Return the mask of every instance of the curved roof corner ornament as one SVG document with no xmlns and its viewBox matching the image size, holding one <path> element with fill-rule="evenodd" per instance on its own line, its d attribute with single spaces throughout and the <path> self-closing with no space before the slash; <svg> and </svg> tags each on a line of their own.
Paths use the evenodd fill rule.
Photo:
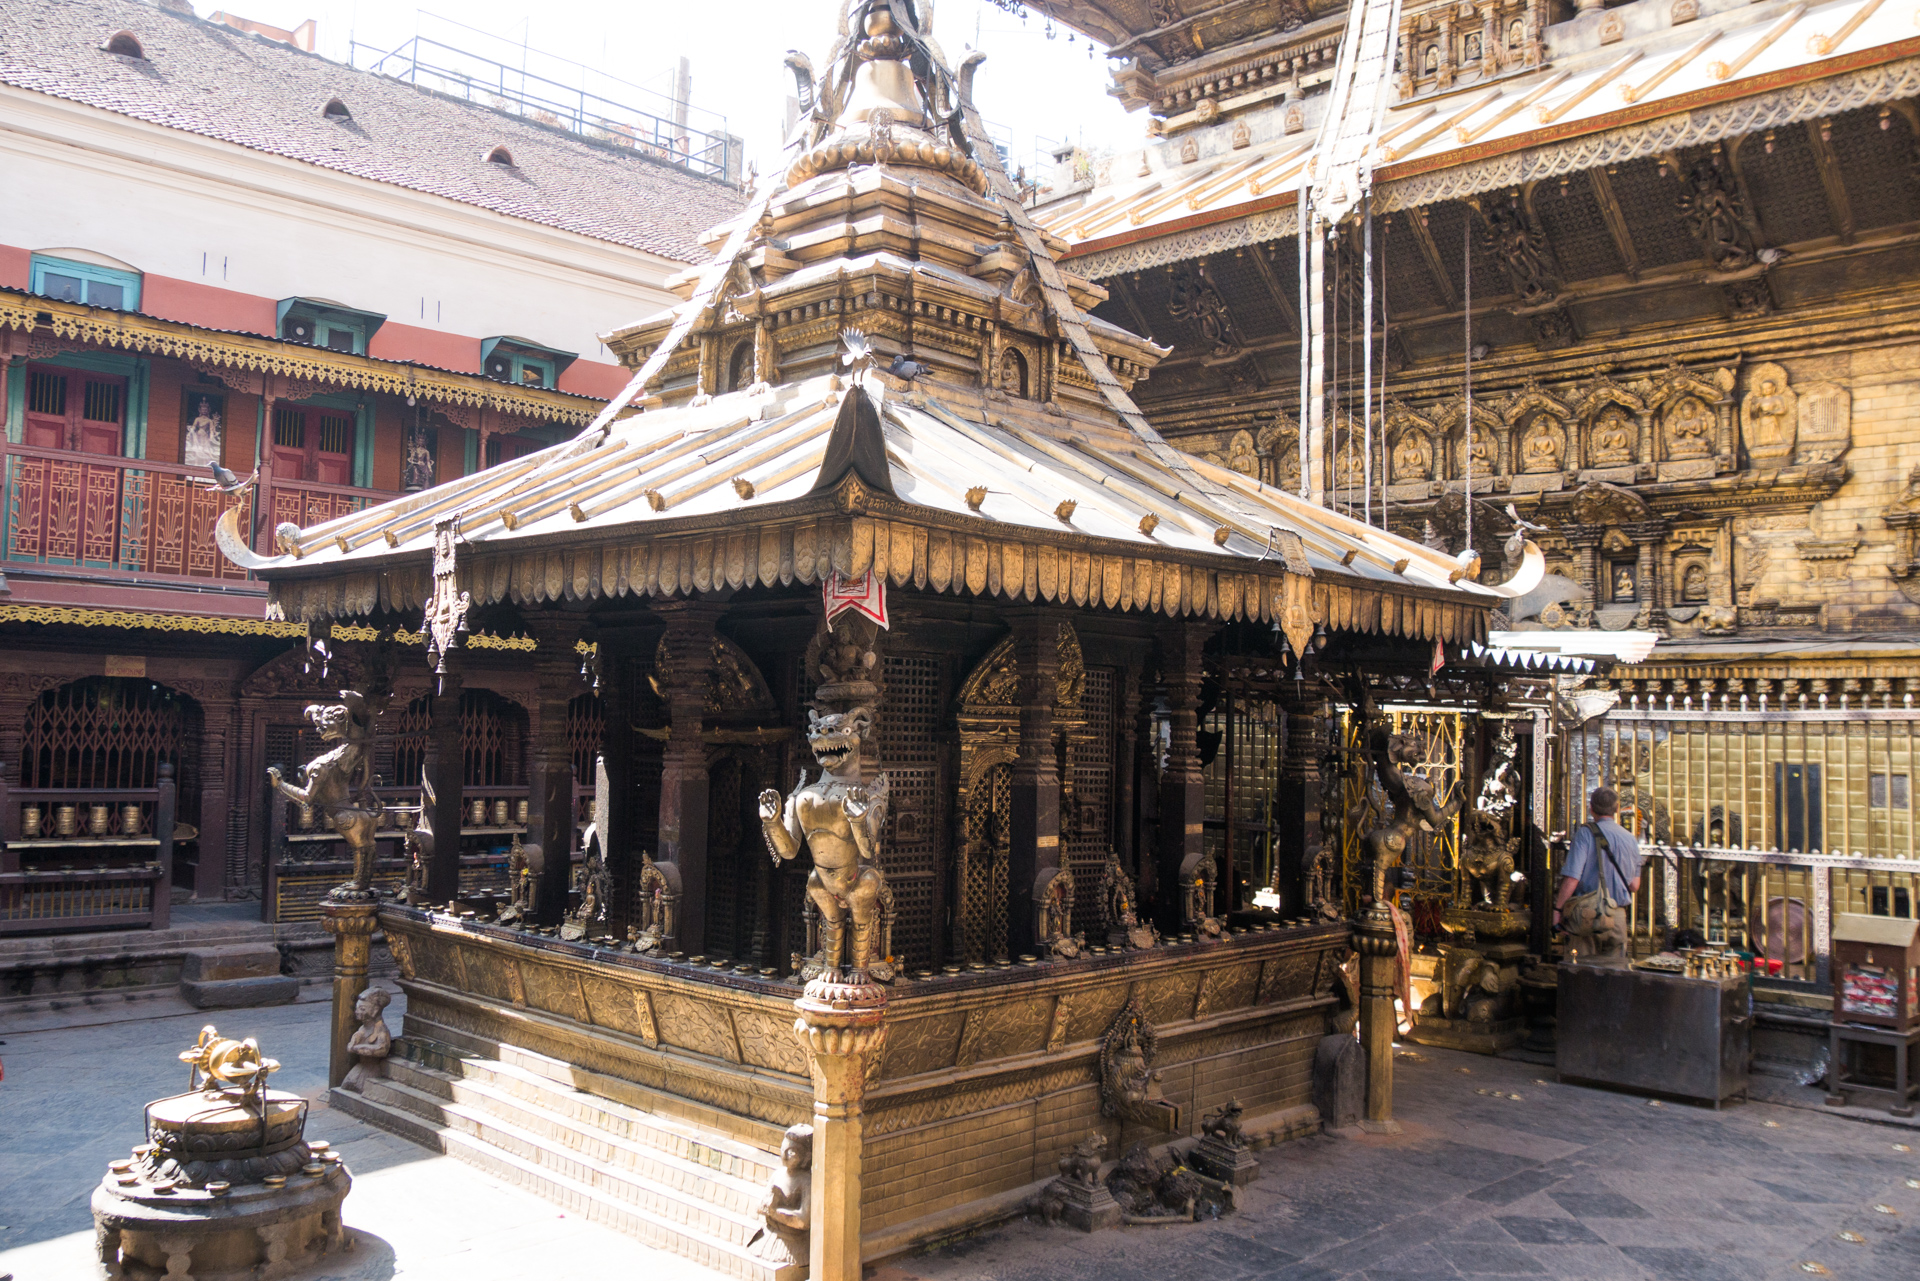
<svg viewBox="0 0 1920 1281">
<path fill-rule="evenodd" d="M 219 518 L 215 527 L 215 539 L 218 549 L 229 561 L 243 569 L 254 570 L 272 566 L 278 558 L 259 555 L 252 550 L 241 536 L 238 525 L 241 508 L 237 505 L 228 508 Z"/>
</svg>

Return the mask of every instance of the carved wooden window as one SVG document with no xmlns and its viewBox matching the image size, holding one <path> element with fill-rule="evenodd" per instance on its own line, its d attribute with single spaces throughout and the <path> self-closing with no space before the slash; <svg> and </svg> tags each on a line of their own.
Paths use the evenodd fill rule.
<svg viewBox="0 0 1920 1281">
<path fill-rule="evenodd" d="M 525 782 L 520 769 L 525 733 L 524 717 L 510 703 L 490 691 L 469 689 L 462 692 L 463 787 L 516 786 Z M 411 701 L 392 723 L 392 776 L 386 781 L 395 786 L 415 786 L 420 781 L 430 744 L 431 700 L 424 695 Z"/>
<path fill-rule="evenodd" d="M 513 435 L 494 434 L 487 437 L 484 452 L 483 467 L 491 467 L 520 458 L 546 447 L 545 443 L 528 437 Z"/>
<path fill-rule="evenodd" d="M 131 789 L 156 787 L 158 763 L 164 760 L 180 765 L 187 722 L 185 698 L 150 682 L 128 678 L 92 677 L 46 692 L 28 709 L 21 756 L 20 786 L 28 789 L 49 788 Z"/>
<path fill-rule="evenodd" d="M 967 848 L 958 889 L 960 900 L 960 944 L 966 961 L 990 961 L 1007 957 L 1008 858 L 1010 847 L 1011 762 L 989 766 L 970 792 L 963 833 Z"/>
<path fill-rule="evenodd" d="M 126 379 L 51 366 L 29 365 L 28 370 L 24 441 L 27 446 L 115 456 L 122 455 L 127 398 Z"/>
<path fill-rule="evenodd" d="M 943 861 L 945 825 L 941 801 L 945 793 L 938 761 L 938 736 L 943 706 L 939 658 L 931 655 L 902 654 L 885 656 L 886 706 L 880 722 L 880 756 L 889 780 L 889 810 L 881 847 L 882 865 L 895 896 L 894 950 L 906 969 L 924 969 L 933 966 L 935 886 Z"/>
<path fill-rule="evenodd" d="M 355 418 L 346 411 L 279 405 L 274 410 L 272 458 L 274 478 L 280 481 L 314 481 L 328 484 L 351 485 L 353 477 Z"/>
<path fill-rule="evenodd" d="M 604 710 L 599 696 L 590 692 L 575 697 L 569 702 L 567 714 L 567 733 L 576 784 L 592 788 L 596 777 L 596 759 L 600 752 L 604 731 Z"/>
</svg>

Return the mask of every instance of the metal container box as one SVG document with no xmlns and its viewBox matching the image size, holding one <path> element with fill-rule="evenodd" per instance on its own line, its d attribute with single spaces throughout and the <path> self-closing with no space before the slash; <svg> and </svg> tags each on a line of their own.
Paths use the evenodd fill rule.
<svg viewBox="0 0 1920 1281">
<path fill-rule="evenodd" d="M 1561 1078 L 1719 1103 L 1747 1090 L 1750 1063 L 1752 1021 L 1747 983 L 1743 978 L 1703 979 L 1592 964 L 1561 964 L 1557 975 L 1557 1068 Z"/>
</svg>

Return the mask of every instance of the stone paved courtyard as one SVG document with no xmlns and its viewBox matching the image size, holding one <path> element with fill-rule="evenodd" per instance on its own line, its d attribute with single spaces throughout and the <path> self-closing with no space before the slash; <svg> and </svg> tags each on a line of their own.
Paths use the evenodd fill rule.
<svg viewBox="0 0 1920 1281">
<path fill-rule="evenodd" d="M 1743 1281 L 1822 1275 L 1880 1281 L 1920 1277 L 1920 1135 L 1911 1128 L 1817 1111 L 1818 1092 L 1769 1084 L 1778 1102 L 1731 1106 L 1721 1112 L 1552 1083 L 1541 1066 L 1423 1049 L 1397 1063 L 1400 1136 L 1330 1135 L 1270 1150 L 1239 1214 L 1213 1223 L 1086 1234 L 1019 1221 L 875 1270 L 874 1281 L 1212 1281 L 1272 1277 L 1295 1281 L 1390 1281 L 1466 1277 L 1548 1277 L 1572 1280 Z M 138 1140 L 142 1103 L 180 1088 L 185 1077 L 174 1056 L 209 1016 L 230 1034 L 251 1034 L 286 1065 L 274 1084 L 314 1096 L 322 1083 L 327 1007 L 319 989 L 295 1006 L 205 1016 L 169 999 L 0 1018 L 0 1270 L 20 1281 L 68 1281 L 93 1276 L 87 1199 L 106 1161 Z M 346 1217 L 361 1237 L 355 1253 L 307 1274 L 349 1281 L 425 1278 L 488 1281 L 554 1271 L 675 1281 L 713 1275 L 317 1104 L 308 1131 L 339 1145 L 356 1178 Z"/>
</svg>

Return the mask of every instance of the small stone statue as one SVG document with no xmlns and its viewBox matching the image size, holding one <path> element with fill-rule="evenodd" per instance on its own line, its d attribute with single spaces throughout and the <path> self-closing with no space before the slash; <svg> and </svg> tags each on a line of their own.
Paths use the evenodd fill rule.
<svg viewBox="0 0 1920 1281">
<path fill-rule="evenodd" d="M 1506 911 L 1509 905 L 1519 837 L 1503 838 L 1499 836 L 1496 821 L 1483 813 L 1475 812 L 1469 816 L 1461 844 L 1461 868 L 1467 883 L 1470 906 L 1486 905 L 1496 911 Z"/>
<path fill-rule="evenodd" d="M 1139 921 L 1134 906 L 1134 883 L 1121 864 L 1117 852 L 1110 847 L 1100 884 L 1100 895 L 1104 910 L 1108 945 L 1150 948 L 1159 940 L 1153 927 Z"/>
<path fill-rule="evenodd" d="M 1084 1231 L 1117 1225 L 1120 1219 L 1120 1210 L 1098 1176 L 1107 1139 L 1096 1131 L 1075 1145 L 1058 1163 L 1059 1174 L 1043 1191 L 1036 1206 L 1046 1222 L 1054 1224 L 1063 1220 Z"/>
<path fill-rule="evenodd" d="M 836 970 L 855 983 L 892 981 L 893 969 L 882 917 L 890 897 L 878 861 L 878 845 L 886 814 L 888 791 L 884 773 L 875 787 L 866 785 L 861 766 L 861 749 L 873 732 L 873 714 L 864 705 L 845 712 L 809 713 L 809 743 L 824 772 L 811 786 L 804 776 L 784 803 L 777 792 L 768 788 L 759 797 L 759 813 L 770 853 L 778 861 L 794 859 L 803 847 L 810 849 L 815 863 L 807 882 L 807 894 L 818 911 L 821 945 L 802 973 L 808 979 Z"/>
<path fill-rule="evenodd" d="M 781 1146 L 781 1168 L 772 1176 L 760 1211 L 766 1225 L 749 1240 L 750 1248 L 760 1242 L 777 1240 L 785 1250 L 790 1261 L 804 1268 L 809 1261 L 810 1239 L 813 1127 L 807 1124 L 796 1124 L 786 1129 Z"/>
<path fill-rule="evenodd" d="M 405 901 L 410 906 L 420 906 L 428 903 L 427 882 L 435 846 L 435 838 L 432 821 L 435 805 L 435 794 L 430 782 L 423 776 L 420 808 L 414 825 L 405 832 L 404 843 L 409 859 L 408 877 L 404 892 Z"/>
<path fill-rule="evenodd" d="M 530 921 L 535 910 L 537 887 L 526 851 L 517 832 L 512 837 L 509 849 L 507 873 L 511 898 L 508 906 L 501 911 L 497 919 L 502 924 Z"/>
<path fill-rule="evenodd" d="M 1204 1118 L 1201 1125 L 1202 1138 L 1187 1158 L 1197 1171 L 1234 1187 L 1243 1186 L 1258 1176 L 1261 1168 L 1249 1151 L 1250 1145 L 1243 1132 L 1242 1123 L 1244 1108 L 1239 1099 L 1233 1099 L 1217 1111 Z"/>
<path fill-rule="evenodd" d="M 581 894 L 580 906 L 562 927 L 562 938 L 579 939 L 592 933 L 595 925 L 604 923 L 611 892 L 611 879 L 595 829 L 590 824 L 583 837 L 584 861 L 576 873 Z"/>
<path fill-rule="evenodd" d="M 1145 1125 L 1171 1133 L 1179 1129 L 1180 1108 L 1162 1096 L 1159 1072 L 1153 1066 L 1158 1036 L 1136 1001 L 1127 1002 L 1103 1036 L 1098 1057 L 1101 1081 L 1102 1113 L 1106 1116 Z"/>
<path fill-rule="evenodd" d="M 366 1082 L 386 1077 L 386 1062 L 391 1050 L 392 1036 L 384 1020 L 384 1011 L 391 999 L 391 994 L 382 988 L 369 987 L 361 993 L 354 1006 L 354 1014 L 360 1025 L 349 1039 L 347 1051 L 355 1060 L 341 1083 L 341 1088 L 356 1093 L 363 1093 Z"/>
<path fill-rule="evenodd" d="M 366 695 L 345 689 L 338 704 L 310 704 L 304 711 L 323 741 L 339 744 L 301 767 L 299 775 L 304 787 L 286 783 L 277 764 L 268 768 L 272 788 L 298 804 L 312 806 L 349 847 L 355 864 L 351 879 L 332 891 L 335 898 L 363 901 L 374 899 L 373 880 L 377 818 L 384 805 L 372 791 L 372 727 L 391 694 Z"/>
<path fill-rule="evenodd" d="M 645 954 L 659 954 L 674 937 L 676 910 L 678 898 L 676 883 L 662 866 L 656 863 L 648 852 L 641 851 L 642 864 L 638 878 L 637 920 L 629 929 L 629 937 L 635 951 Z"/>
<path fill-rule="evenodd" d="M 1071 934 L 1071 918 L 1074 895 L 1074 878 L 1066 867 L 1045 870 L 1034 900 L 1038 941 L 1051 955 L 1067 959 L 1078 958 L 1085 943 L 1084 935 Z"/>
<path fill-rule="evenodd" d="M 1219 938 L 1225 933 L 1223 923 L 1212 915 L 1217 875 L 1216 866 L 1212 858 L 1207 858 L 1183 885 L 1184 919 L 1198 939 Z"/>
</svg>

